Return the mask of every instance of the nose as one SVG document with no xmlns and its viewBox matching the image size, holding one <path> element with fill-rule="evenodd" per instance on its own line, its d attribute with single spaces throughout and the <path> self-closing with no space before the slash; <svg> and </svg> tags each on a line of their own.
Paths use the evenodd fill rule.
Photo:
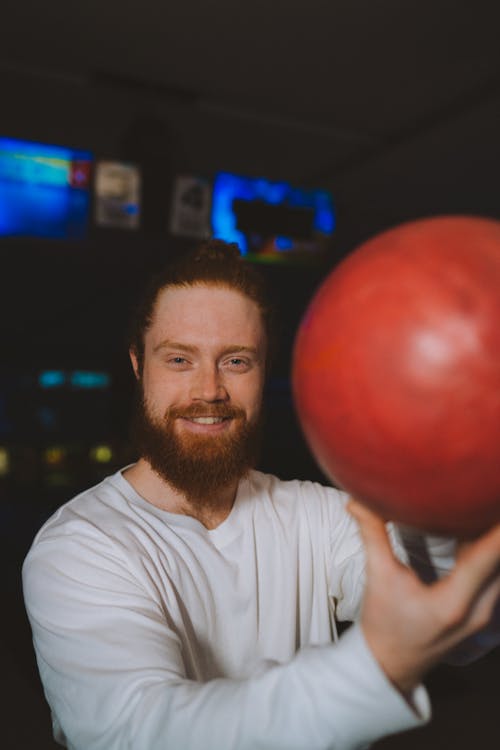
<svg viewBox="0 0 500 750">
<path fill-rule="evenodd" d="M 222 375 L 216 365 L 207 363 L 200 366 L 195 373 L 190 395 L 192 400 L 200 400 L 208 402 L 228 400 L 229 396 L 224 384 Z"/>
</svg>

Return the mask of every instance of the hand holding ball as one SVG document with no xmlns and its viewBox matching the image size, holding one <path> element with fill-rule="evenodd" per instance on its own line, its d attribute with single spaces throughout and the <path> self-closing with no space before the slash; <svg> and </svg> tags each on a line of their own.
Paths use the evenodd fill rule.
<svg viewBox="0 0 500 750">
<path fill-rule="evenodd" d="M 330 273 L 316 293 L 299 327 L 293 352 L 292 383 L 296 408 L 307 442 L 323 471 L 338 485 L 384 517 L 434 533 L 471 538 L 500 521 L 500 222 L 472 217 L 439 217 L 407 223 L 376 236 L 351 253 Z"/>
</svg>

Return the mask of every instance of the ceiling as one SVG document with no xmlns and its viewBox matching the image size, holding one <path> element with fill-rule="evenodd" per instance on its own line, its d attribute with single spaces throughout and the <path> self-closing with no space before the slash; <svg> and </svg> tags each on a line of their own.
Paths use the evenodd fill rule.
<svg viewBox="0 0 500 750">
<path fill-rule="evenodd" d="M 264 150 L 273 173 L 272 154 L 285 142 L 288 166 L 276 165 L 304 181 L 325 181 L 340 176 L 371 159 L 479 110 L 500 93 L 499 3 L 495 0 L 348 0 L 307 0 L 300 3 L 287 0 L 255 0 L 245 3 L 228 0 L 184 0 L 176 3 L 166 0 L 87 0 L 83 3 L 54 0 L 47 4 L 34 0 L 3 0 L 0 31 L 0 72 L 16 72 L 47 80 L 61 79 L 79 86 L 103 86 L 148 94 L 174 107 L 183 107 L 201 123 L 209 117 L 230 127 L 242 166 L 246 153 L 248 170 L 255 166 L 252 143 L 256 139 Z M 265 129 L 267 140 L 258 135 Z"/>
</svg>

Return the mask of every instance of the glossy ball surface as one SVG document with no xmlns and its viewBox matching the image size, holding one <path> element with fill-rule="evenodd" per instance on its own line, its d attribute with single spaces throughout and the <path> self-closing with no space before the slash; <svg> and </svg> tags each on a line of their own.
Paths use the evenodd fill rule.
<svg viewBox="0 0 500 750">
<path fill-rule="evenodd" d="M 406 223 L 377 235 L 354 250 L 327 276 L 310 303 L 297 332 L 292 361 L 292 383 L 295 406 L 307 442 L 320 467 L 334 482 L 383 516 L 434 533 L 471 538 L 500 521 L 500 222 L 476 217 L 443 216 Z"/>
</svg>

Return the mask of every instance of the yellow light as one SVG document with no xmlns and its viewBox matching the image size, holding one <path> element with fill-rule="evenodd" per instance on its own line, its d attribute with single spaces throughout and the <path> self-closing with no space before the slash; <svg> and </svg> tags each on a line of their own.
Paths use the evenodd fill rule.
<svg viewBox="0 0 500 750">
<path fill-rule="evenodd" d="M 10 471 L 10 455 L 7 449 L 3 447 L 0 447 L 0 476 L 6 476 Z"/>
<path fill-rule="evenodd" d="M 112 450 L 110 446 L 106 444 L 101 444 L 103 445 L 98 445 L 91 449 L 90 453 L 91 459 L 98 463 L 109 463 L 112 458 Z"/>
<path fill-rule="evenodd" d="M 44 455 L 46 463 L 53 466 L 60 464 L 63 460 L 65 456 L 65 452 L 62 448 L 58 447 L 50 447 L 45 450 Z"/>
</svg>

